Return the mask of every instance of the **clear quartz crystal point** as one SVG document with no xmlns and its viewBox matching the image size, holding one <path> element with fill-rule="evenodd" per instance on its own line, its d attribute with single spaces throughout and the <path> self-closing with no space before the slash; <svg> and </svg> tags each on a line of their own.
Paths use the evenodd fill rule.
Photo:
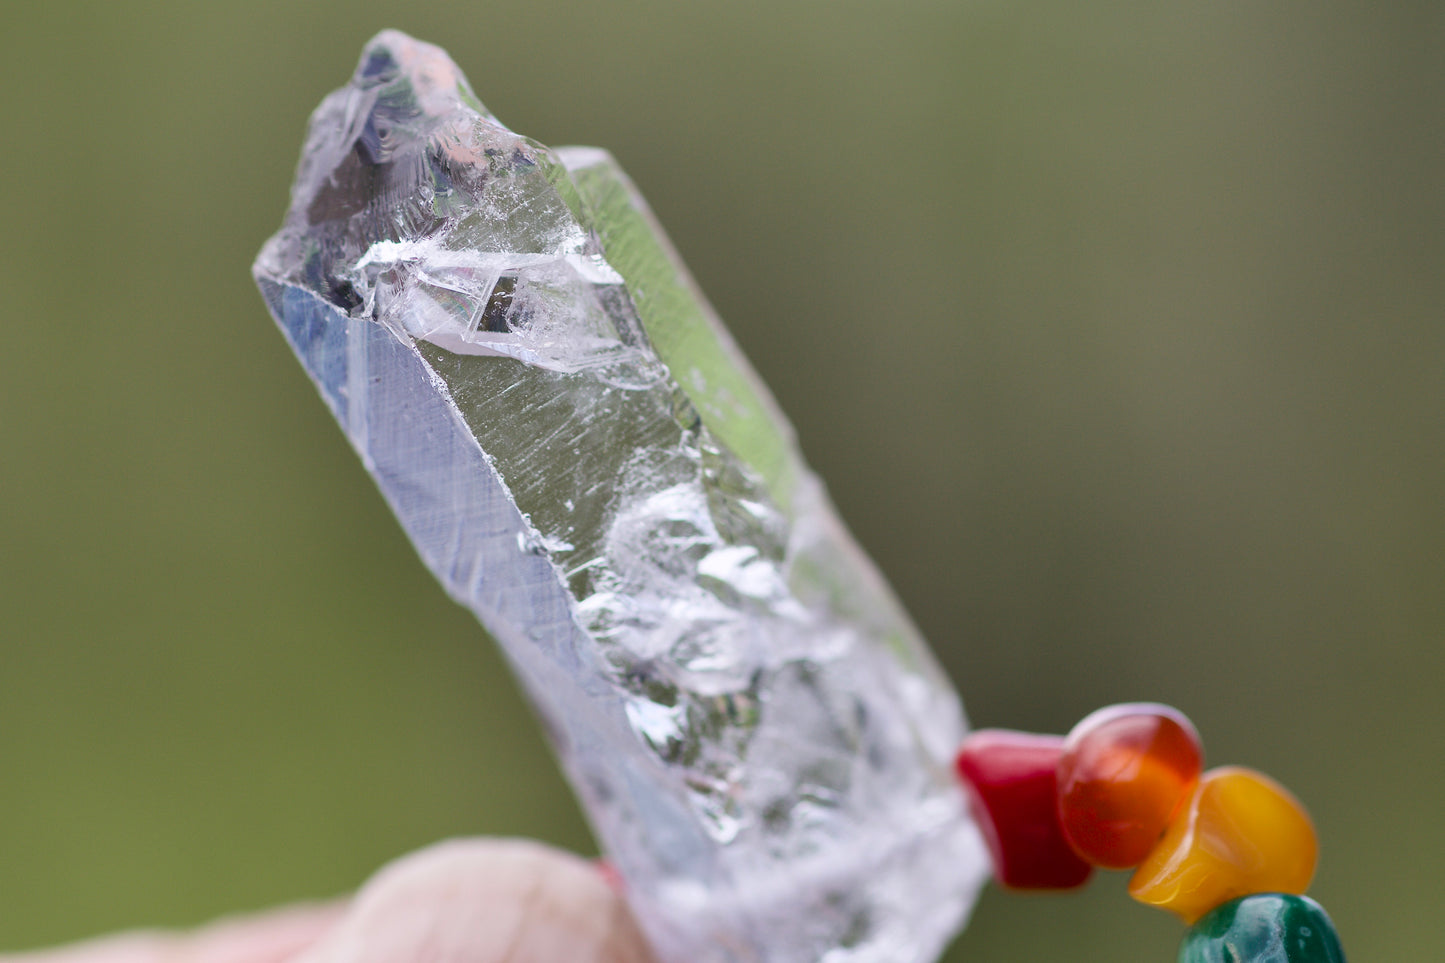
<svg viewBox="0 0 1445 963">
<path fill-rule="evenodd" d="M 661 958 L 677 962 L 931 961 L 964 920 L 987 873 L 987 861 L 949 762 L 966 729 L 959 700 L 891 593 L 841 525 L 774 403 L 701 297 L 635 189 L 607 153 L 590 147 L 549 150 L 505 128 L 484 109 L 444 51 L 390 30 L 371 40 L 349 85 L 327 97 L 312 117 L 284 227 L 264 245 L 253 271 L 271 311 L 433 574 L 500 642 L 545 721 L 563 765 Z"/>
</svg>

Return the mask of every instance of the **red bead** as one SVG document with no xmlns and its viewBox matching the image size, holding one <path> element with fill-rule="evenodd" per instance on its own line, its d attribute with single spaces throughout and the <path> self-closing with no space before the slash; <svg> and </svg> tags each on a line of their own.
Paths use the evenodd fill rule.
<svg viewBox="0 0 1445 963">
<path fill-rule="evenodd" d="M 1202 767 L 1202 751 L 1198 733 L 1186 717 L 1171 707 L 1149 703 L 1133 703 L 1106 707 L 1087 716 L 1066 737 L 1058 770 L 1058 808 L 1064 835 L 1076 853 L 1093 865 L 1115 869 L 1130 868 L 1143 862 L 1198 783 Z"/>
<path fill-rule="evenodd" d="M 1063 737 L 998 730 L 979 730 L 968 736 L 957 756 L 956 765 L 969 796 L 971 807 L 992 855 L 997 880 L 1006 887 L 1017 889 L 1069 889 L 1084 884 L 1093 869 L 1076 855 L 1065 840 L 1057 817 L 1057 770 L 1064 743 Z"/>
</svg>

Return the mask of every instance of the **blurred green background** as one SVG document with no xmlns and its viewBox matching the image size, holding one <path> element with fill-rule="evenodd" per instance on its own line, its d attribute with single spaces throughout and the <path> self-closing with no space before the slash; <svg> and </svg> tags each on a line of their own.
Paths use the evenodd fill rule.
<svg viewBox="0 0 1445 963">
<path fill-rule="evenodd" d="M 1439 953 L 1445 592 L 1445 242 L 1445 9 L 1437 0 L 1177 3 L 947 2 L 523 3 L 59 2 L 8 10 L 0 47 L 6 105 L 0 256 L 0 947 L 21 948 L 135 924 L 189 925 L 223 912 L 348 890 L 385 860 L 448 834 L 523 834 L 588 851 L 588 833 L 497 653 L 425 573 L 270 320 L 248 276 L 251 257 L 281 219 L 307 113 L 345 79 L 368 36 L 391 25 L 448 47 L 498 117 L 544 142 L 606 145 L 629 170 L 798 429 L 809 458 L 954 675 L 975 724 L 1061 732 L 1098 704 L 1141 698 L 1174 702 L 1198 721 L 1210 758 L 1268 770 L 1310 804 L 1324 843 L 1314 894 L 1332 911 L 1354 959 L 1419 959 Z M 1181 931 L 1172 918 L 1129 902 L 1115 873 L 1076 896 L 1021 898 L 988 891 L 949 960 L 1171 960 Z"/>
</svg>

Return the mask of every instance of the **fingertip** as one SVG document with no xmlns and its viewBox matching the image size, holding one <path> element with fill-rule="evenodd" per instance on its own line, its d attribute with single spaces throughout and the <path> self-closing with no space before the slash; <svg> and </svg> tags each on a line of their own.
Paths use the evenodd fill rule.
<svg viewBox="0 0 1445 963">
<path fill-rule="evenodd" d="M 471 839 L 444 842 L 403 858 L 379 871 L 360 891 L 349 915 L 304 957 L 302 963 L 433 963 L 437 960 L 465 960 L 469 963 L 646 963 L 652 959 L 624 900 L 591 861 L 527 840 Z"/>
</svg>

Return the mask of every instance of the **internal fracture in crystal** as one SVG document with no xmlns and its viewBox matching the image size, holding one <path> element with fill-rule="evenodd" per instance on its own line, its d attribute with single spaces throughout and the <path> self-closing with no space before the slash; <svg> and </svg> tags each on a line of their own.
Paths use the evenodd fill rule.
<svg viewBox="0 0 1445 963">
<path fill-rule="evenodd" d="M 987 860 L 949 768 L 965 726 L 958 698 L 883 582 L 843 529 L 771 399 L 699 294 L 635 189 L 606 152 L 589 148 L 547 149 L 504 128 L 481 104 L 442 50 L 389 30 L 368 43 L 351 83 L 327 97 L 313 115 L 284 225 L 259 254 L 254 273 L 271 311 L 431 571 L 497 638 L 545 720 L 561 761 L 661 957 L 694 963 L 930 961 L 961 924 L 987 871 Z"/>
</svg>

